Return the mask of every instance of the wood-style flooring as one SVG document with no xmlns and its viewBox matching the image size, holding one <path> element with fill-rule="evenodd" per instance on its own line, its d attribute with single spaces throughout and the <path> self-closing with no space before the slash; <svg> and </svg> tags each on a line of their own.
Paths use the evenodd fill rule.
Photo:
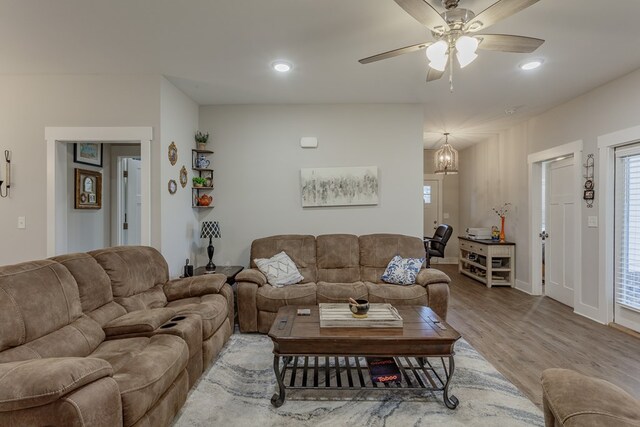
<svg viewBox="0 0 640 427">
<path fill-rule="evenodd" d="M 603 378 L 617 385 L 636 397 L 640 399 L 640 338 L 598 323 L 573 313 L 571 308 L 547 297 L 532 296 L 508 287 L 496 287 L 489 289 L 482 284 L 458 273 L 455 265 L 432 265 L 448 274 L 452 279 L 450 286 L 451 296 L 447 321 L 479 352 L 538 406 L 542 407 L 541 374 L 544 369 L 555 367 L 572 369 L 587 375 Z"/>
</svg>

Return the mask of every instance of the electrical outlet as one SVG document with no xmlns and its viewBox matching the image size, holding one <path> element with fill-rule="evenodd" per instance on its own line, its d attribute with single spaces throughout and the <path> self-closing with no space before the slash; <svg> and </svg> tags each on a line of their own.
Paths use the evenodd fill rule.
<svg viewBox="0 0 640 427">
<path fill-rule="evenodd" d="M 25 229 L 26 227 L 26 220 L 24 216 L 19 216 L 18 219 L 18 223 L 17 228 L 20 229 Z"/>
<path fill-rule="evenodd" d="M 598 217 L 596 216 L 588 216 L 588 227 L 593 228 L 597 228 L 598 226 Z"/>
<path fill-rule="evenodd" d="M 449 219 L 450 217 L 449 213 L 444 212 L 446 213 L 443 214 L 443 218 L 445 219 Z"/>
</svg>

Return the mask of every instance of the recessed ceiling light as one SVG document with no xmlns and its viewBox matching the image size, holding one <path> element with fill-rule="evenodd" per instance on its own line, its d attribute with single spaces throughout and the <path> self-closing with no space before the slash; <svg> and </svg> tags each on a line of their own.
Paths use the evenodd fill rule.
<svg viewBox="0 0 640 427">
<path fill-rule="evenodd" d="M 541 59 L 536 59 L 532 60 L 529 60 L 519 65 L 521 69 L 526 71 L 533 70 L 540 67 L 543 63 L 544 61 Z"/>
<path fill-rule="evenodd" d="M 271 65 L 273 69 L 279 72 L 284 73 L 289 72 L 292 68 L 292 64 L 289 63 L 285 61 L 276 61 L 271 64 Z"/>
</svg>

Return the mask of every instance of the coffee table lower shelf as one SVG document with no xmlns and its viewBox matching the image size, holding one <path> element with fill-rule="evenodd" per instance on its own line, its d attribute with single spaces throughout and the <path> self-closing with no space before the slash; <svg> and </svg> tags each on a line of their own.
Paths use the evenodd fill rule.
<svg viewBox="0 0 640 427">
<path fill-rule="evenodd" d="M 443 357 L 394 357 L 401 373 L 401 382 L 392 382 L 378 383 L 371 380 L 365 358 L 361 356 L 334 355 L 330 356 L 300 355 L 274 355 L 273 367 L 278 385 L 278 392 L 271 397 L 272 406 L 279 407 L 285 402 L 287 389 L 361 390 L 379 390 L 402 389 L 409 390 L 442 391 L 445 405 L 450 409 L 455 409 L 459 402 L 455 396 L 449 394 L 449 385 L 455 369 L 454 355 Z M 438 363 L 432 364 L 429 359 L 433 361 L 439 360 L 440 367 Z M 380 357 L 390 357 L 382 355 Z"/>
</svg>

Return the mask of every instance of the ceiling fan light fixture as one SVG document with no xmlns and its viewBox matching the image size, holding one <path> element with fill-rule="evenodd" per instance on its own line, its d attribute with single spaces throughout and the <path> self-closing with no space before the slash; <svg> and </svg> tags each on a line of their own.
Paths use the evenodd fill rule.
<svg viewBox="0 0 640 427">
<path fill-rule="evenodd" d="M 449 55 L 447 54 L 449 49 L 449 44 L 443 40 L 439 40 L 439 41 L 429 46 L 426 50 L 426 55 L 429 60 L 429 66 L 434 69 L 440 71 L 444 71 L 446 67 Z"/>
<path fill-rule="evenodd" d="M 463 68 L 473 62 L 478 56 L 476 53 L 479 44 L 479 40 L 473 37 L 465 36 L 460 36 L 456 41 L 455 45 L 457 53 L 456 56 L 458 60 L 460 67 Z"/>
</svg>

